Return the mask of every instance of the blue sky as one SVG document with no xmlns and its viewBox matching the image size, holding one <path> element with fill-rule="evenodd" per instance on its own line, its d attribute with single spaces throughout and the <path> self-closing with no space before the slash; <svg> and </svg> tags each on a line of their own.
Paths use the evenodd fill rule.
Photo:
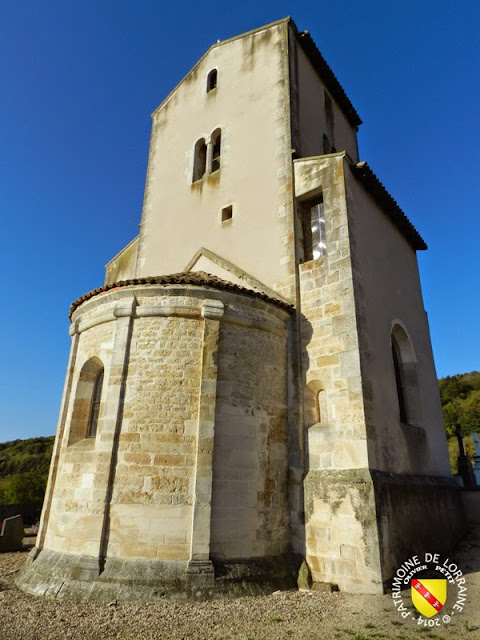
<svg viewBox="0 0 480 640">
<path fill-rule="evenodd" d="M 480 134 L 479 45 L 480 4 L 474 0 L 370 1 L 323 2 L 245 1 L 241 3 L 134 0 L 0 0 L 0 203 L 2 219 L 0 258 L 4 289 L 0 326 L 0 441 L 54 434 L 68 355 L 68 308 L 73 299 L 103 283 L 105 263 L 136 235 L 141 212 L 150 130 L 150 114 L 211 44 L 291 14 L 300 30 L 308 29 L 365 123 L 359 130 L 360 157 L 368 162 L 431 247 L 419 256 L 425 303 L 429 318 L 438 374 L 442 376 L 480 368 L 479 223 L 478 199 Z"/>
</svg>

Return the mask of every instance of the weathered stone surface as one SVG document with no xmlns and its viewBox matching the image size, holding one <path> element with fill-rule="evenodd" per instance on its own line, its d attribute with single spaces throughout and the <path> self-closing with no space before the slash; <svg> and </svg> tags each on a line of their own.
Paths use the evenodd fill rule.
<svg viewBox="0 0 480 640">
<path fill-rule="evenodd" d="M 125 581 L 132 586 L 142 566 L 162 566 L 161 576 L 149 569 L 154 585 L 183 583 L 186 594 L 198 590 L 198 597 L 210 597 L 214 578 L 211 558 L 221 564 L 236 561 L 215 584 L 230 584 L 234 591 L 262 589 L 261 585 L 242 587 L 243 582 L 260 581 L 262 558 L 283 556 L 288 552 L 287 471 L 287 406 L 286 365 L 288 312 L 260 299 L 230 292 L 178 285 L 176 289 L 137 285 L 129 287 L 130 297 L 112 292 L 85 301 L 73 314 L 80 330 L 60 441 L 57 473 L 48 486 L 45 513 L 39 538 L 43 550 L 26 570 L 41 591 L 57 590 L 57 577 L 67 579 L 63 591 L 75 591 L 74 581 L 109 583 L 134 568 L 134 574 Z M 76 410 L 83 399 L 76 395 L 86 365 L 93 359 L 106 369 L 96 438 L 86 438 L 89 409 Z M 169 310 L 168 315 L 142 315 L 142 308 Z M 250 566 L 244 579 L 243 564 Z M 228 307 L 228 318 L 224 318 L 223 309 Z M 109 313 L 121 308 L 125 313 Z"/>
<path fill-rule="evenodd" d="M 297 586 L 300 591 L 309 591 L 312 587 L 312 579 L 311 572 L 305 560 L 301 564 L 297 577 Z"/>
<path fill-rule="evenodd" d="M 212 598 L 267 594 L 277 590 L 294 588 L 295 582 L 287 556 L 267 557 L 243 561 L 226 561 L 216 560 L 209 566 L 209 571 L 191 570 L 186 562 L 176 561 L 107 559 L 104 570 L 99 576 L 88 575 L 84 569 L 95 564 L 94 558 L 59 553 L 44 549 L 33 562 L 31 561 L 20 571 L 16 581 L 21 588 L 35 595 L 74 598 L 83 600 L 118 601 L 143 601 L 152 602 L 166 600 L 206 600 Z"/>
</svg>

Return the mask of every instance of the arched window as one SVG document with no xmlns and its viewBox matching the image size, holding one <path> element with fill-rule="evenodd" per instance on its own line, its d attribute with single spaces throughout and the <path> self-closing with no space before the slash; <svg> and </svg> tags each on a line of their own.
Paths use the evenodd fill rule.
<svg viewBox="0 0 480 640">
<path fill-rule="evenodd" d="M 202 178 L 206 171 L 207 145 L 206 147 L 205 139 L 201 138 L 196 142 L 194 150 L 193 178 L 193 183 L 201 178 Z"/>
<path fill-rule="evenodd" d="M 83 366 L 80 373 L 76 389 L 70 426 L 68 441 L 69 444 L 88 438 L 94 438 L 97 432 L 99 421 L 104 373 L 104 369 L 103 364 L 99 358 L 93 357 L 86 362 Z"/>
<path fill-rule="evenodd" d="M 207 93 L 208 93 L 217 87 L 217 69 L 212 69 L 209 73 L 207 77 Z"/>
<path fill-rule="evenodd" d="M 394 336 L 392 336 L 392 354 L 397 392 L 400 417 L 401 422 L 408 423 L 408 417 L 407 396 L 405 386 L 404 375 L 400 349 L 398 343 Z"/>
<path fill-rule="evenodd" d="M 87 433 L 87 437 L 92 438 L 96 437 L 101 397 L 104 375 L 104 371 L 102 368 L 97 375 L 93 388 L 93 390 L 88 428 Z"/>
<path fill-rule="evenodd" d="M 212 134 L 211 138 L 212 146 L 212 164 L 211 171 L 213 172 L 220 169 L 221 144 L 221 129 L 216 129 Z"/>
<path fill-rule="evenodd" d="M 398 403 L 399 415 L 401 423 L 419 426 L 421 422 L 421 409 L 420 398 L 417 375 L 417 367 L 415 354 L 409 337 L 403 327 L 397 324 L 393 328 L 391 338 L 391 348 L 394 374 Z"/>
</svg>

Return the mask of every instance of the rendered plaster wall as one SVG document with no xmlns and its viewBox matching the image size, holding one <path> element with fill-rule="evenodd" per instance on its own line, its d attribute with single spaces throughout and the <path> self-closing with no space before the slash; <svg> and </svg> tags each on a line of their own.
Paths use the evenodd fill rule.
<svg viewBox="0 0 480 640">
<path fill-rule="evenodd" d="M 287 240 L 292 231 L 291 164 L 288 87 L 288 50 L 287 21 L 272 25 L 213 46 L 153 114 L 152 132 L 136 276 L 178 272 L 183 270 L 201 246 L 226 258 L 270 287 L 294 274 L 293 244 Z M 192 183 L 194 144 L 202 137 L 208 141 L 213 131 L 218 128 L 222 131 L 220 169 Z M 207 73 L 214 68 L 218 71 L 218 86 L 206 94 Z M 232 205 L 234 217 L 226 223 L 221 221 L 221 208 Z M 293 280 L 285 292 L 293 300 Z"/>
<path fill-rule="evenodd" d="M 346 169 L 349 221 L 355 290 L 368 424 L 370 467 L 391 473 L 451 476 L 437 380 L 431 346 L 427 316 L 423 304 L 416 254 L 407 241 L 352 173 Z M 391 348 L 391 332 L 394 324 L 400 324 L 409 336 L 416 358 L 417 387 L 420 399 L 420 405 L 415 417 L 416 426 L 401 424 Z"/>
<path fill-rule="evenodd" d="M 323 134 L 328 134 L 328 130 L 325 109 L 325 90 L 331 98 L 333 109 L 333 128 L 334 138 L 329 141 L 334 144 L 337 151 L 346 151 L 353 161 L 358 162 L 358 155 L 356 131 L 326 88 L 307 55 L 293 34 L 293 28 L 291 28 L 290 46 L 290 69 L 292 92 L 292 127 L 295 132 L 294 139 L 294 146 L 298 156 L 305 157 L 320 155 L 324 155 Z"/>
<path fill-rule="evenodd" d="M 314 581 L 336 583 L 342 590 L 378 592 L 382 589 L 373 487 L 370 475 L 356 316 L 344 174 L 344 154 L 333 155 L 295 161 L 296 196 L 303 201 L 323 192 L 327 252 L 325 256 L 300 265 L 302 375 L 304 388 L 304 421 L 306 432 L 307 473 L 305 483 L 306 556 Z"/>
<path fill-rule="evenodd" d="M 138 247 L 138 235 L 109 262 L 106 266 L 105 284 L 117 282 L 135 277 L 136 264 Z"/>
</svg>

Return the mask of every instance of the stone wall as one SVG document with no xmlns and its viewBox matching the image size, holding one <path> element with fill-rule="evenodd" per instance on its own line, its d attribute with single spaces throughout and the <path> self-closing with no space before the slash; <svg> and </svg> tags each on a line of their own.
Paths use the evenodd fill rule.
<svg viewBox="0 0 480 640">
<path fill-rule="evenodd" d="M 453 545 L 463 530 L 463 515 L 458 493 L 449 478 L 449 468 L 427 323 L 423 308 L 415 250 L 379 203 L 353 178 L 344 153 L 295 161 L 296 193 L 300 203 L 323 194 L 327 255 L 299 265 L 301 334 L 301 365 L 304 389 L 304 424 L 306 429 L 305 500 L 306 556 L 315 581 L 332 582 L 349 591 L 381 591 L 398 565 L 428 542 L 445 550 Z M 420 424 L 401 424 L 391 346 L 391 328 L 405 321 L 415 351 L 415 390 L 421 400 Z M 447 528 L 446 517 L 455 524 Z"/>
<path fill-rule="evenodd" d="M 212 562 L 265 561 L 288 552 L 287 477 L 287 384 L 286 364 L 289 314 L 284 303 L 272 304 L 249 292 L 243 294 L 188 285 L 172 287 L 129 285 L 92 297 L 77 308 L 72 317 L 73 351 L 57 438 L 57 454 L 51 472 L 37 548 L 29 571 L 35 593 L 48 592 L 61 572 L 65 593 L 76 593 L 75 580 L 101 581 L 94 589 L 104 594 L 113 581 L 151 560 L 163 566 L 149 580 L 170 584 L 188 584 L 193 580 L 202 594 L 215 592 L 215 576 Z M 75 419 L 82 370 L 93 359 L 105 368 L 97 436 L 86 438 L 88 411 Z M 257 577 L 257 588 L 273 588 L 271 580 Z M 77 437 L 84 419 L 83 437 Z M 72 441 L 72 423 L 77 435 Z M 235 575 L 244 575 L 237 565 Z"/>
<path fill-rule="evenodd" d="M 219 349 L 222 356 L 219 362 L 217 387 L 216 432 L 214 451 L 213 474 L 214 479 L 212 505 L 212 556 L 222 558 L 241 558 L 275 556 L 288 552 L 287 471 L 286 345 L 284 336 L 274 333 L 262 335 L 247 328 L 224 324 L 221 331 Z M 259 358 L 259 347 L 264 354 Z"/>
<path fill-rule="evenodd" d="M 327 251 L 325 256 L 299 265 L 301 353 L 301 374 L 303 389 L 303 421 L 305 429 L 305 507 L 306 555 L 314 581 L 338 584 L 341 589 L 379 592 L 382 587 L 373 487 L 368 469 L 369 465 L 355 305 L 343 163 L 345 153 L 295 161 L 296 194 L 299 202 L 323 194 Z"/>
</svg>

